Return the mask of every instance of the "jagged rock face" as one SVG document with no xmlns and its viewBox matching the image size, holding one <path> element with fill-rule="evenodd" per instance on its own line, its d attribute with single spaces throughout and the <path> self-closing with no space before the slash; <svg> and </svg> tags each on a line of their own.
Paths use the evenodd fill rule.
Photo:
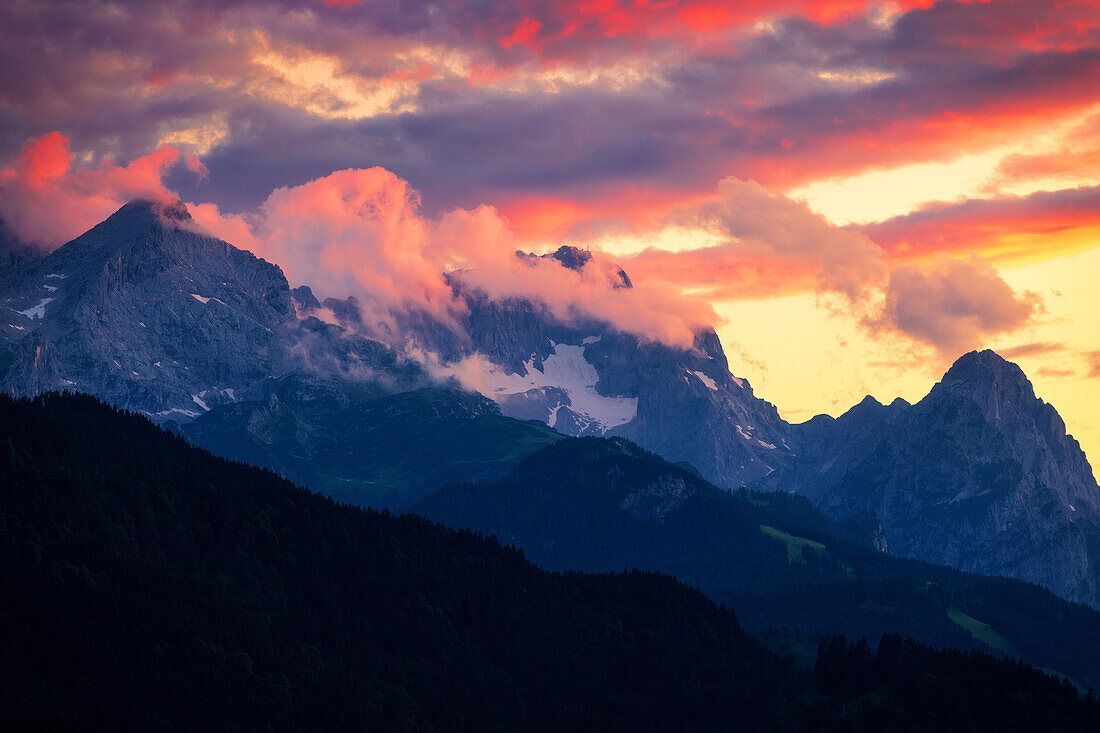
<svg viewBox="0 0 1100 733">
<path fill-rule="evenodd" d="M 460 335 L 421 314 L 406 315 L 402 327 L 416 335 L 419 343 L 449 364 L 480 354 L 480 391 L 500 404 L 504 414 L 521 419 L 537 419 L 565 434 L 575 436 L 624 436 L 672 461 L 689 463 L 710 481 L 732 489 L 775 470 L 790 454 L 788 427 L 774 406 L 756 397 L 747 381 L 731 375 L 720 341 L 714 331 L 698 333 L 693 348 L 684 349 L 639 339 L 595 318 L 577 317 L 566 323 L 541 304 L 519 298 L 495 299 L 463 286 L 460 277 L 452 277 L 452 285 L 467 307 L 460 319 Z M 563 248 L 548 256 L 573 269 L 584 267 L 588 253 L 574 248 Z M 622 272 L 622 287 L 629 287 L 629 278 Z"/>
<path fill-rule="evenodd" d="M 1100 607 L 1100 494 L 1090 465 L 1053 407 L 1038 399 L 1021 369 L 989 351 L 964 355 L 922 401 L 910 407 L 900 400 L 887 408 L 869 399 L 835 421 L 818 418 L 795 428 L 802 452 L 798 459 L 765 480 L 762 485 L 803 493 L 836 519 L 870 511 L 880 519 L 892 552 L 970 571 L 1016 577 L 1043 585 L 1070 599 Z"/>
<path fill-rule="evenodd" d="M 386 371 L 398 363 L 390 351 L 361 337 L 344 338 L 342 330 L 314 319 L 298 320 L 286 279 L 278 267 L 221 241 L 196 232 L 185 207 L 135 200 L 96 227 L 43 258 L 13 269 L 0 280 L 3 310 L 0 326 L 4 359 L 0 361 L 0 388 L 12 394 L 28 394 L 51 389 L 72 389 L 91 393 L 124 407 L 142 411 L 158 419 L 188 420 L 212 406 L 235 400 L 237 394 L 267 377 L 302 368 L 353 371 Z"/>
</svg>

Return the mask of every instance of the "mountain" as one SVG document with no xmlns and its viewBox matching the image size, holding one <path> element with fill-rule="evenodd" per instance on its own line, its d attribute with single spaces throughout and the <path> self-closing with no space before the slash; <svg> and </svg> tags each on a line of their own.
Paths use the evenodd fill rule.
<svg viewBox="0 0 1100 733">
<path fill-rule="evenodd" d="M 448 277 L 462 303 L 455 328 L 416 312 L 394 314 L 401 333 L 366 335 L 355 298 L 319 300 L 306 285 L 292 290 L 278 266 L 198 232 L 182 203 L 130 202 L 101 224 L 46 256 L 13 260 L 0 273 L 0 391 L 22 396 L 60 388 L 90 393 L 175 428 L 220 454 L 254 462 L 351 502 L 402 508 L 446 480 L 498 477 L 553 435 L 503 418 L 540 422 L 566 435 L 621 436 L 693 470 L 724 490 L 747 485 L 808 495 L 834 519 L 857 526 L 895 553 L 982 573 L 1009 575 L 1040 583 L 1064 596 L 1100 607 L 1100 498 L 1089 466 L 1052 407 L 1037 401 L 1023 373 L 991 354 L 965 356 L 919 404 L 865 402 L 835 421 L 824 416 L 794 427 L 781 420 L 774 406 L 756 396 L 748 382 L 731 374 L 717 334 L 702 330 L 688 349 L 633 337 L 588 314 L 562 319 L 538 301 L 520 298 L 493 298 L 466 283 L 460 271 Z M 388 414 L 361 406 L 370 400 L 440 386 L 437 365 L 428 370 L 405 349 L 409 337 L 435 360 L 461 368 L 500 409 L 499 416 L 482 400 L 468 421 L 434 415 L 438 401 L 404 398 L 398 434 L 421 440 L 377 440 Z M 593 265 L 590 253 L 564 246 L 537 259 L 541 264 L 579 270 Z M 632 288 L 627 272 L 611 269 L 609 286 Z M 192 429 L 185 426 L 208 412 L 216 413 Z M 476 423 L 480 432 L 460 434 Z"/>
<path fill-rule="evenodd" d="M 562 441 L 529 456 L 505 479 L 455 484 L 442 488 L 414 507 L 419 513 L 453 527 L 487 532 L 519 548 L 535 563 L 548 569 L 596 572 L 634 567 L 668 574 L 697 587 L 715 601 L 735 608 L 744 624 L 784 643 L 784 628 L 812 641 L 835 634 L 875 639 L 892 630 L 930 644 L 995 651 L 1061 672 L 1087 685 L 1100 684 L 1100 612 L 1061 600 L 1046 590 L 1015 580 L 985 577 L 897 557 L 866 547 L 866 539 L 824 517 L 802 497 L 782 493 L 726 492 L 622 439 L 581 438 Z"/>
<path fill-rule="evenodd" d="M 185 206 L 140 200 L 129 203 L 99 225 L 47 255 L 0 273 L 3 315 L 0 321 L 0 389 L 11 394 L 31 394 L 52 389 L 72 389 L 87 392 L 161 420 L 188 420 L 218 404 L 235 401 L 235 395 L 266 379 L 300 369 L 370 378 L 398 389 L 425 384 L 420 368 L 401 359 L 383 345 L 312 318 L 298 319 L 287 281 L 278 267 L 222 241 L 197 233 Z"/>
<path fill-rule="evenodd" d="M 1022 369 L 988 350 L 962 356 L 923 400 L 912 406 L 900 400 L 886 407 L 869 398 L 836 420 L 821 416 L 793 429 L 800 454 L 758 485 L 804 494 L 836 520 L 870 512 L 881 521 L 891 550 L 897 554 L 984 574 L 1015 577 L 1040 584 L 1067 598 L 1100 607 L 1100 490 L 1083 452 L 1053 407 L 1037 398 Z"/>
<path fill-rule="evenodd" d="M 1048 726 L 1061 730 L 1094 730 L 1100 721 L 1100 705 L 1050 675 L 981 654 L 939 651 L 887 634 L 872 654 L 866 644 L 835 639 L 821 649 L 810 675 L 771 654 L 744 633 L 733 614 L 669 578 L 636 572 L 618 575 L 552 574 L 490 539 L 443 529 L 421 519 L 353 509 L 296 488 L 268 472 L 215 458 L 133 414 L 122 413 L 85 396 L 46 395 L 31 401 L 0 396 L 0 578 L 5 590 L 0 605 L 0 716 L 7 729 L 339 730 L 728 730 L 732 721 L 751 730 L 1025 730 Z"/>
<path fill-rule="evenodd" d="M 373 385 L 321 378 L 295 373 L 279 379 L 270 379 L 239 396 L 239 402 L 216 407 L 179 428 L 190 441 L 217 454 L 270 469 L 291 480 L 350 504 L 403 510 L 434 489 L 450 481 L 495 478 L 507 474 L 525 456 L 564 437 L 541 423 L 504 418 L 497 404 L 480 395 L 439 387 L 386 395 Z"/>
<path fill-rule="evenodd" d="M 416 334 L 417 342 L 448 364 L 479 356 L 481 391 L 499 403 L 504 414 L 521 419 L 537 419 L 570 436 L 623 436 L 673 461 L 689 463 L 711 481 L 730 489 L 765 475 L 785 461 L 791 450 L 788 440 L 789 428 L 773 405 L 755 396 L 749 381 L 731 375 L 719 338 L 713 331 L 699 331 L 691 348 L 677 348 L 624 333 L 595 317 L 576 314 L 567 320 L 557 317 L 544 304 L 521 298 L 495 299 L 463 282 L 460 272 L 451 276 L 453 290 L 466 306 L 457 316 L 461 334 L 425 316 L 406 320 L 405 329 Z M 592 255 L 567 245 L 544 258 L 571 269 L 583 269 Z M 628 288 L 633 286 L 627 274 L 619 269 L 612 286 Z"/>
</svg>

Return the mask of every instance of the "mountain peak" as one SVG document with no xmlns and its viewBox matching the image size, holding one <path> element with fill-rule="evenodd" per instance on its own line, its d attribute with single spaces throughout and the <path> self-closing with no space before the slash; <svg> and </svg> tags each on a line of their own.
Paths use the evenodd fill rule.
<svg viewBox="0 0 1100 733">
<path fill-rule="evenodd" d="M 569 245 L 563 245 L 550 256 L 565 267 L 579 272 L 592 257 L 591 252 Z"/>
<path fill-rule="evenodd" d="M 154 230 L 181 229 L 192 221 L 191 215 L 182 201 L 160 200 L 136 198 L 124 205 L 104 220 L 74 240 L 80 247 L 112 245 L 128 241 L 134 235 Z"/>
<path fill-rule="evenodd" d="M 946 384 L 962 383 L 974 388 L 982 386 L 990 387 L 997 386 L 1019 388 L 1026 386 L 1029 392 L 1032 386 L 1021 368 L 1014 363 L 1006 360 L 994 351 L 986 350 L 970 352 L 957 359 L 944 376 L 942 382 Z"/>
<path fill-rule="evenodd" d="M 157 221 L 180 222 L 188 222 L 192 220 L 190 213 L 185 204 L 180 199 L 159 201 L 145 198 L 136 198 L 127 203 L 112 215 L 107 221 L 119 217 L 127 219 L 152 219 Z"/>
<path fill-rule="evenodd" d="M 550 259 L 555 261 L 563 267 L 578 272 L 582 272 L 587 264 L 593 259 L 591 251 L 571 245 L 563 245 L 551 253 L 540 255 L 526 253 L 521 250 L 516 250 L 516 256 L 521 259 L 533 262 Z M 617 272 L 613 272 L 611 285 L 615 288 L 633 288 L 632 282 L 623 268 L 617 268 Z"/>
<path fill-rule="evenodd" d="M 1030 410 L 1037 400 L 1032 385 L 1020 367 L 1006 360 L 992 350 L 972 351 L 959 358 L 951 367 L 927 398 L 939 399 L 934 395 L 949 395 L 966 399 L 977 404 L 989 419 L 999 424 L 1007 415 L 1014 415 L 1020 410 Z"/>
</svg>

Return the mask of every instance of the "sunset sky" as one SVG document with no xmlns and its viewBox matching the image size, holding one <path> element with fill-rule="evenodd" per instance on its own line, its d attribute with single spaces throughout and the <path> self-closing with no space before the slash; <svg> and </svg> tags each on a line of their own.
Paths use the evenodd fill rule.
<svg viewBox="0 0 1100 733">
<path fill-rule="evenodd" d="M 590 247 L 622 265 L 645 294 L 646 307 L 625 308 L 612 319 L 653 337 L 675 341 L 682 323 L 716 326 L 735 372 L 793 422 L 844 411 L 864 397 L 920 399 L 956 356 L 976 348 L 993 348 L 1025 369 L 1041 397 L 1054 404 L 1095 465 L 1100 450 L 1100 1 L 955 2 L 596 0 L 284 1 L 7 2 L 0 7 L 0 216 L 19 239 L 49 250 L 79 234 L 135 196 L 180 196 L 204 229 L 283 265 L 292 284 L 310 283 L 323 295 L 375 293 L 427 303 L 438 297 L 434 267 L 475 265 L 488 279 L 512 277 L 492 264 L 517 249 L 542 252 L 566 242 Z M 574 295 L 595 310 L 619 307 L 588 292 Z"/>
</svg>

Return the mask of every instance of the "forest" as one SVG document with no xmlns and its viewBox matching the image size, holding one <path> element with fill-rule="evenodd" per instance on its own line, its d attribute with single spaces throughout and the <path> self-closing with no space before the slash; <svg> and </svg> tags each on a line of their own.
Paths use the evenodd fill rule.
<svg viewBox="0 0 1100 733">
<path fill-rule="evenodd" d="M 229 730 L 729 730 L 1097 730 L 1100 703 L 1062 678 L 978 651 L 937 650 L 890 633 L 874 644 L 835 638 L 821 645 L 811 669 L 776 654 L 744 632 L 734 612 L 668 576 L 635 570 L 618 573 L 549 572 L 535 566 L 518 550 L 476 532 L 449 530 L 426 519 L 349 507 L 299 488 L 265 470 L 214 457 L 144 419 L 85 396 L 49 394 L 30 399 L 0 398 L 0 718 L 7 730 Z"/>
<path fill-rule="evenodd" d="M 1100 612 L 1062 599 L 1045 589 L 1018 580 L 971 574 L 874 550 L 860 529 L 829 520 L 804 497 L 778 492 L 724 491 L 624 439 L 579 438 L 561 441 L 529 456 L 509 475 L 501 479 L 455 483 L 443 487 L 415 506 L 415 510 L 448 526 L 490 533 L 520 548 L 533 563 L 550 570 L 605 571 L 638 568 L 674 576 L 737 611 L 741 623 L 779 650 L 793 652 L 804 666 L 812 665 L 818 642 L 838 634 L 876 641 L 885 633 L 900 633 L 936 647 L 970 648 L 1024 660 L 1068 676 L 1085 689 L 1100 683 Z"/>
</svg>

